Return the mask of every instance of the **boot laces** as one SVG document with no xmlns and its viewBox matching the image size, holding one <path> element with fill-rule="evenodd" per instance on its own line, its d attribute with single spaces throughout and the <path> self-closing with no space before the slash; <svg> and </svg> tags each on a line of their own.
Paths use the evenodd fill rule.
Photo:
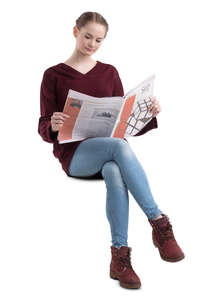
<svg viewBox="0 0 210 300">
<path fill-rule="evenodd" d="M 174 237 L 172 229 L 172 226 L 168 220 L 168 222 L 163 224 L 159 227 L 162 237 L 163 235 L 165 239 L 170 239 Z"/>
<path fill-rule="evenodd" d="M 129 249 L 126 255 L 127 256 L 119 256 L 119 261 L 122 265 L 127 267 L 129 269 L 133 270 L 131 263 L 131 257 L 130 257 L 131 255 Z"/>
</svg>

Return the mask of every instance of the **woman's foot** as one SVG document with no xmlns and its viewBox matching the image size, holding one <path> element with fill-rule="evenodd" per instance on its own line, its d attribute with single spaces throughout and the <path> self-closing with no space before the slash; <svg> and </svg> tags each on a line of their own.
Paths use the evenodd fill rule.
<svg viewBox="0 0 210 300">
<path fill-rule="evenodd" d="M 132 250 L 132 247 L 122 246 L 119 248 L 112 246 L 111 247 L 111 251 L 112 257 L 110 265 L 110 277 L 113 279 L 118 279 L 120 282 L 120 286 L 130 289 L 135 289 L 140 288 L 141 284 L 139 277 L 137 275 L 133 269 L 131 265 L 131 259 L 130 255 Z"/>
<path fill-rule="evenodd" d="M 183 252 L 177 243 L 175 239 L 171 224 L 170 224 L 168 216 L 164 214 L 163 213 L 161 218 L 149 219 L 148 220 L 152 227 L 153 228 L 152 233 L 152 237 L 154 245 L 158 248 L 161 258 L 166 261 L 172 262 L 176 262 L 182 260 L 185 256 Z"/>
</svg>

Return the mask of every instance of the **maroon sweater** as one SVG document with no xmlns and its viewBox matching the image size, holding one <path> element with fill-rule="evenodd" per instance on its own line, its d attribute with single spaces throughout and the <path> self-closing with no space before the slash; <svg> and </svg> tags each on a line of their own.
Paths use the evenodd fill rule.
<svg viewBox="0 0 210 300">
<path fill-rule="evenodd" d="M 70 143 L 59 144 L 57 140 L 58 131 L 56 132 L 52 132 L 51 127 L 51 117 L 54 112 L 63 112 L 63 110 L 68 92 L 70 88 L 79 92 L 87 94 L 96 97 L 124 96 L 123 86 L 117 70 L 113 65 L 107 64 L 97 61 L 97 64 L 88 72 L 84 74 L 69 66 L 64 63 L 60 63 L 45 70 L 42 79 L 40 91 L 40 115 L 38 127 L 38 132 L 44 141 L 49 143 L 53 143 L 53 154 L 60 162 L 64 171 L 66 172 L 67 176 L 71 177 L 68 172 L 69 166 L 77 146 L 83 141 L 78 141 Z M 155 116 L 136 136 L 141 135 L 152 129 L 157 128 L 157 120 Z M 100 171 L 98 173 L 88 177 L 89 178 L 103 178 Z"/>
</svg>

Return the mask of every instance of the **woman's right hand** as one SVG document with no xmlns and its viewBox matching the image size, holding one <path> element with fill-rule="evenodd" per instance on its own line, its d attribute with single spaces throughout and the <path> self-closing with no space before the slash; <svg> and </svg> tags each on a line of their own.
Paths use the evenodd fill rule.
<svg viewBox="0 0 210 300">
<path fill-rule="evenodd" d="M 65 120 L 70 117 L 70 116 L 62 112 L 54 112 L 52 116 L 51 117 L 51 127 L 53 132 L 60 130 L 58 129 L 62 127 Z"/>
</svg>

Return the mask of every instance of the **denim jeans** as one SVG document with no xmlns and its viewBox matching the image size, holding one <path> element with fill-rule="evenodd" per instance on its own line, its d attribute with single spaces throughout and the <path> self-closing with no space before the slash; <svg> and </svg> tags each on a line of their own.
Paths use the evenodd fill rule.
<svg viewBox="0 0 210 300">
<path fill-rule="evenodd" d="M 112 246 L 119 247 L 123 245 L 128 246 L 127 240 L 128 238 L 128 226 L 129 204 L 129 199 L 128 190 L 129 190 L 140 207 L 146 215 L 148 219 L 153 219 L 162 213 L 155 202 L 144 170 L 130 146 L 128 142 L 121 138 L 99 137 L 93 137 L 81 142 L 77 148 L 71 161 L 69 168 L 69 174 L 74 177 L 84 176 L 89 176 L 98 173 L 100 170 L 106 185 L 106 215 L 110 225 L 112 240 L 111 239 Z"/>
</svg>

